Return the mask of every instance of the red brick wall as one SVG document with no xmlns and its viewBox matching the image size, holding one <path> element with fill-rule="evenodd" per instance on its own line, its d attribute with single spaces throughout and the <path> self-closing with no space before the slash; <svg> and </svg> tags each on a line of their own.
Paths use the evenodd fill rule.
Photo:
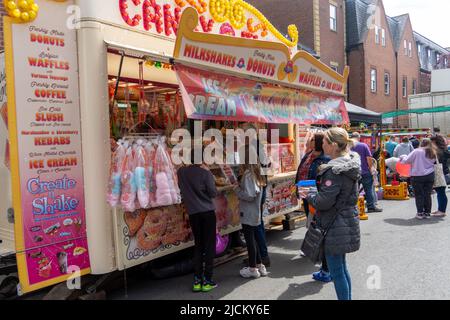
<svg viewBox="0 0 450 320">
<path fill-rule="evenodd" d="M 375 29 L 370 29 L 365 40 L 363 49 L 358 49 L 359 55 L 353 49 L 348 55 L 348 62 L 351 68 L 357 68 L 357 71 L 351 71 L 351 77 L 349 83 L 349 96 L 351 102 L 366 108 L 370 110 L 382 113 L 392 111 L 396 109 L 396 69 L 395 52 L 392 39 L 389 31 L 383 6 L 380 1 L 381 12 L 380 27 L 386 30 L 386 48 L 381 45 L 381 30 L 380 33 L 380 44 L 375 44 Z M 370 76 L 372 67 L 377 70 L 377 93 L 371 92 L 371 80 Z M 384 91 L 384 76 L 385 72 L 389 72 L 391 80 L 390 94 L 386 95 Z M 358 85 L 358 80 L 362 83 Z"/>
<path fill-rule="evenodd" d="M 342 74 L 345 66 L 345 36 L 344 13 L 344 0 L 334 0 L 337 4 L 337 32 L 330 30 L 330 4 L 329 0 L 320 0 L 320 31 L 321 53 L 320 51 L 321 61 L 329 67 L 331 61 L 339 63 L 338 72 Z"/>
<path fill-rule="evenodd" d="M 419 72 L 419 84 L 420 82 L 419 89 L 419 93 L 427 93 L 431 92 L 431 74 L 429 73 L 423 72 Z"/>
<path fill-rule="evenodd" d="M 249 0 L 249 2 L 263 13 L 279 30 L 283 34 L 287 32 L 287 25 L 294 24 L 299 28 L 299 42 L 315 50 L 314 35 L 314 21 L 313 0 Z M 329 0 L 319 0 L 320 16 L 320 44 L 321 50 L 320 54 L 322 62 L 329 66 L 331 61 L 339 63 L 339 72 L 342 73 L 345 65 L 345 41 L 344 8 L 343 6 L 344 0 L 334 0 L 338 5 L 338 32 L 330 31 L 330 23 Z"/>
<path fill-rule="evenodd" d="M 268 20 L 283 34 L 287 34 L 287 27 L 292 24 L 295 24 L 299 30 L 299 42 L 308 46 L 314 49 L 313 16 L 313 0 L 248 0 L 247 2 L 251 4 L 265 15 Z"/>
<path fill-rule="evenodd" d="M 419 92 L 419 75 L 420 65 L 418 56 L 417 47 L 415 44 L 413 33 L 412 26 L 408 18 L 405 28 L 404 34 L 401 40 L 400 48 L 398 54 L 398 104 L 400 110 L 408 110 L 408 96 L 413 93 L 413 81 L 416 80 L 417 95 Z M 404 40 L 408 41 L 406 42 L 408 47 L 410 41 L 412 44 L 412 57 L 409 57 L 409 55 L 405 55 L 404 48 Z M 407 77 L 407 96 L 403 98 L 403 77 Z M 399 126 L 403 126 L 408 125 L 408 118 L 400 117 L 399 120 Z"/>
<path fill-rule="evenodd" d="M 365 107 L 366 98 L 365 91 L 365 79 L 366 77 L 364 63 L 364 45 L 359 46 L 354 48 L 348 53 L 348 64 L 350 68 L 350 71 L 348 83 L 349 102 L 358 106 Z"/>
</svg>

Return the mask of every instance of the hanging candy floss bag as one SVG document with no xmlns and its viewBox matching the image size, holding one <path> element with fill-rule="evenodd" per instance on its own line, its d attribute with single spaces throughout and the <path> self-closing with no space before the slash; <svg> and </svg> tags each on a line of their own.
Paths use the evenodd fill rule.
<svg viewBox="0 0 450 320">
<path fill-rule="evenodd" d="M 121 204 L 124 210 L 128 212 L 134 212 L 136 209 L 135 201 L 136 199 L 136 184 L 132 165 L 133 159 L 132 152 L 132 148 L 128 148 L 126 155 L 123 162 L 121 179 L 122 187 Z"/>
<path fill-rule="evenodd" d="M 149 184 L 148 173 L 149 173 L 146 169 L 147 155 L 143 146 L 144 142 L 143 140 L 138 140 L 137 145 L 135 157 L 135 164 L 136 166 L 134 170 L 134 174 L 136 183 L 137 191 L 137 195 L 139 202 L 141 208 L 148 208 L 150 203 L 149 194 Z"/>
<path fill-rule="evenodd" d="M 126 152 L 126 149 L 121 142 L 112 157 L 110 177 L 108 188 L 107 201 L 112 207 L 116 207 L 119 203 L 120 198 L 121 194 L 121 186 L 122 164 L 124 160 Z"/>
</svg>

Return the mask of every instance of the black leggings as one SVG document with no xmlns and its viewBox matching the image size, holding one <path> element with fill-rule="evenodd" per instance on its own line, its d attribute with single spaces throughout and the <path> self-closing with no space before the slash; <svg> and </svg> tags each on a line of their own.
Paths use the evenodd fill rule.
<svg viewBox="0 0 450 320">
<path fill-rule="evenodd" d="M 211 281 L 213 274 L 213 268 L 216 245 L 216 215 L 214 211 L 209 211 L 211 212 L 199 213 L 189 216 L 190 224 L 195 240 L 195 246 L 194 263 L 195 275 L 198 279 L 202 279 L 204 275 L 206 280 Z M 205 266 L 203 269 L 203 262 Z"/>
<path fill-rule="evenodd" d="M 321 269 L 325 272 L 329 273 L 329 269 L 328 266 L 325 255 L 322 260 L 322 262 Z"/>
<path fill-rule="evenodd" d="M 412 177 L 412 184 L 414 189 L 416 205 L 417 209 L 417 213 L 431 213 L 432 207 L 432 197 L 431 195 L 433 190 L 434 180 L 435 175 L 433 172 L 432 174 L 425 176 L 416 177 Z"/>
<path fill-rule="evenodd" d="M 256 239 L 259 225 L 255 227 L 243 224 L 242 227 L 245 239 L 249 257 L 249 267 L 252 268 L 256 268 L 256 266 L 261 264 L 262 263 L 260 254 L 256 241 Z"/>
</svg>

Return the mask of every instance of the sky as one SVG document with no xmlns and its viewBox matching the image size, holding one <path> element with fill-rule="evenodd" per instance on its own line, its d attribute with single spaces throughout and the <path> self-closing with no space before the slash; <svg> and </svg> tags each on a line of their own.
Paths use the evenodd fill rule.
<svg viewBox="0 0 450 320">
<path fill-rule="evenodd" d="M 450 0 L 383 0 L 383 1 L 387 15 L 394 16 L 400 15 L 405 13 L 409 13 L 414 31 L 419 33 L 440 45 L 444 47 L 450 47 L 450 30 L 449 26 L 450 14 Z"/>
</svg>

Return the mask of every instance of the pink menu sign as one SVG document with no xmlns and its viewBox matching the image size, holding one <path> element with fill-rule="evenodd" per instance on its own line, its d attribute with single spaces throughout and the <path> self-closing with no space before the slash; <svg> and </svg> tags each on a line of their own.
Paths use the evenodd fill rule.
<svg viewBox="0 0 450 320">
<path fill-rule="evenodd" d="M 58 2 L 41 0 L 37 2 L 40 8 L 38 16 L 35 21 L 25 24 L 12 24 L 12 47 L 14 67 L 15 110 L 11 110 L 10 116 L 15 117 L 17 128 L 17 142 L 19 178 L 20 182 L 22 238 L 16 234 L 17 253 L 20 261 L 26 262 L 26 268 L 19 265 L 19 272 L 26 273 L 20 275 L 22 287 L 38 287 L 40 283 L 47 283 L 63 281 L 70 275 L 71 270 L 86 270 L 90 267 L 87 247 L 81 139 L 76 30 L 67 25 L 68 17 L 67 6 L 72 5 L 74 1 Z M 22 279 L 28 279 L 23 283 Z"/>
</svg>

